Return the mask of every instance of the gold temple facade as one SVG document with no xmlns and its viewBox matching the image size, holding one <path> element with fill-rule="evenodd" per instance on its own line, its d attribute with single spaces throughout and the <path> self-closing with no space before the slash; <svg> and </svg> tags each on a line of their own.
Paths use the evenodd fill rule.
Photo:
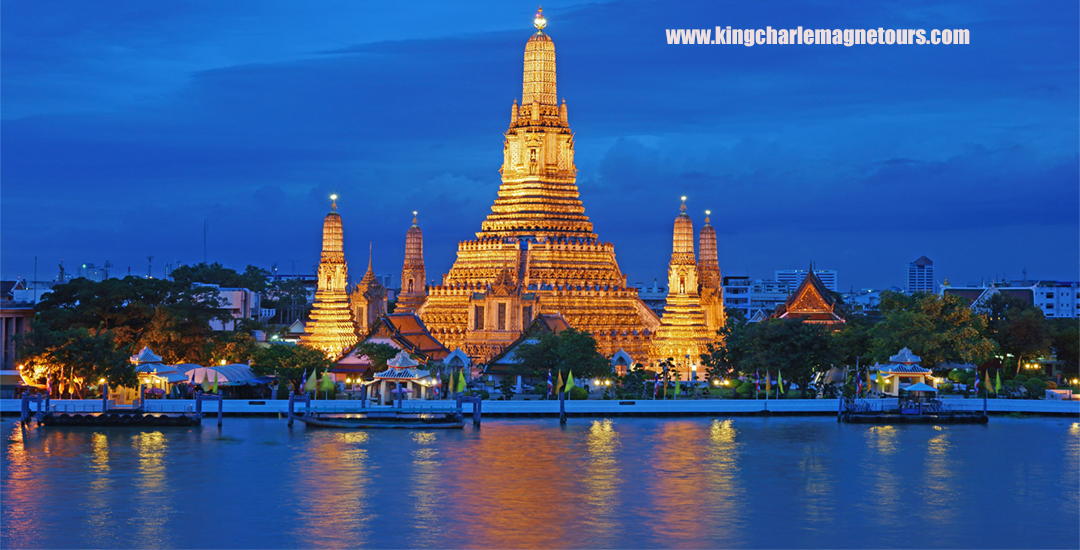
<svg viewBox="0 0 1080 550">
<path fill-rule="evenodd" d="M 636 288 L 629 287 L 617 264 L 613 245 L 599 240 L 579 198 L 574 161 L 574 136 L 569 126 L 566 103 L 557 104 L 555 51 L 552 39 L 543 30 L 546 23 L 539 13 L 536 22 L 537 32 L 530 37 L 525 47 L 522 104 L 514 102 L 505 139 L 500 189 L 491 211 L 474 240 L 459 243 L 455 263 L 439 284 L 431 287 L 418 313 L 433 335 L 450 349 L 460 348 L 472 358 L 485 362 L 511 343 L 541 314 L 562 314 L 572 327 L 590 332 L 598 341 L 600 352 L 609 357 L 622 348 L 638 361 L 647 361 L 652 334 L 660 327 L 659 318 L 639 299 Z"/>
<path fill-rule="evenodd" d="M 324 219 L 322 251 L 318 272 L 316 298 L 307 327 L 307 333 L 300 339 L 303 345 L 321 350 L 333 359 L 337 359 L 349 351 L 358 341 L 348 294 L 346 290 L 348 273 L 343 251 L 343 230 L 341 217 L 336 210 L 336 195 L 333 195 L 332 211 Z"/>
<path fill-rule="evenodd" d="M 700 364 L 700 355 L 705 352 L 708 343 L 716 341 L 716 329 L 710 330 L 708 318 L 711 313 L 715 318 L 715 310 L 707 310 L 703 302 L 703 292 L 713 299 L 719 286 L 719 267 L 712 271 L 712 265 L 716 263 L 715 232 L 706 233 L 704 227 L 700 239 L 706 246 L 702 253 L 702 262 L 695 262 L 693 223 L 686 211 L 685 196 L 680 213 L 674 222 L 672 255 L 669 265 L 667 298 L 661 324 L 652 342 L 652 357 L 658 360 L 671 359 L 682 380 L 692 380 L 693 365 Z M 717 322 L 722 326 L 723 318 L 722 311 Z M 705 254 L 711 254 L 712 264 Z M 707 248 L 711 245 L 711 253 Z"/>
<path fill-rule="evenodd" d="M 423 234 L 418 225 L 417 212 L 413 212 L 414 216 L 412 225 L 408 230 L 406 236 L 406 249 L 401 278 L 402 284 L 401 291 L 398 296 L 395 312 L 400 313 L 409 313 L 417 311 L 426 299 L 425 284 L 425 269 L 423 257 Z"/>
</svg>

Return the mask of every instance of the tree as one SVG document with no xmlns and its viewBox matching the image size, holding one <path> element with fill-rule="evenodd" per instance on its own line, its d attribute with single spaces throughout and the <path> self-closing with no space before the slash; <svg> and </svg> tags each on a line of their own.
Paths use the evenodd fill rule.
<svg viewBox="0 0 1080 550">
<path fill-rule="evenodd" d="M 828 369 L 833 364 L 835 357 L 831 349 L 832 337 L 824 325 L 804 323 L 796 319 L 769 319 L 753 326 L 746 335 L 743 352 L 745 356 L 740 370 L 745 374 L 752 374 L 758 371 L 769 371 L 782 370 L 785 380 L 795 383 L 801 388 L 806 388 L 816 372 Z"/>
<path fill-rule="evenodd" d="M 717 332 L 718 341 L 707 343 L 706 352 L 701 355 L 701 361 L 705 368 L 706 374 L 709 379 L 723 379 L 733 376 L 744 359 L 744 342 L 748 326 L 745 318 L 740 310 L 732 308 L 726 308 L 726 315 L 727 319 L 724 327 Z"/>
<path fill-rule="evenodd" d="M 1032 304 L 1013 296 L 1007 296 L 997 293 L 980 306 L 979 311 L 986 319 L 986 333 L 996 342 L 1001 353 L 1006 357 L 1012 355 L 1016 361 L 1016 373 L 1019 374 L 1024 357 L 1034 357 L 1049 354 L 1053 338 L 1052 328 L 1045 320 L 1043 312 Z"/>
<path fill-rule="evenodd" d="M 256 292 L 262 292 L 268 288 L 269 271 L 248 264 L 243 273 L 239 273 L 216 262 L 212 264 L 201 263 L 194 265 L 181 266 L 171 272 L 169 276 L 173 281 L 190 287 L 196 283 L 217 285 L 222 287 L 243 288 Z"/>
<path fill-rule="evenodd" d="M 112 334 L 106 331 L 94 333 L 84 328 L 73 328 L 62 330 L 54 330 L 34 320 L 30 331 L 18 337 L 17 344 L 19 361 L 28 378 L 42 384 L 50 379 L 84 387 L 96 385 L 102 377 L 110 384 L 132 387 L 138 384 L 136 372 L 126 351 L 118 348 Z"/>
<path fill-rule="evenodd" d="M 571 328 L 558 333 L 542 333 L 534 344 L 527 341 L 515 348 L 515 354 L 519 359 L 520 371 L 535 377 L 546 377 L 548 372 L 567 372 L 573 370 L 576 379 L 585 379 L 611 376 L 612 372 L 611 363 L 597 351 L 596 340 L 588 333 Z"/>
<path fill-rule="evenodd" d="M 966 363 L 979 364 L 996 355 L 998 348 L 994 341 L 984 336 L 985 324 L 983 317 L 974 313 L 957 297 L 949 295 L 940 296 L 932 294 L 919 293 L 909 296 L 887 291 L 881 294 L 881 308 L 884 319 L 870 330 L 872 358 L 883 363 L 905 346 L 921 357 L 922 367 L 933 368 L 945 363 Z"/>
<path fill-rule="evenodd" d="M 307 347 L 284 344 L 277 344 L 266 347 L 257 347 L 252 358 L 252 370 L 259 375 L 276 375 L 281 383 L 289 383 L 298 391 L 303 381 L 303 376 L 312 372 L 325 373 L 333 364 L 322 351 Z"/>
<path fill-rule="evenodd" d="M 357 353 L 368 357 L 371 362 L 372 366 L 374 372 L 382 372 L 388 369 L 387 362 L 398 354 L 401 350 L 388 344 L 382 343 L 363 342 L 356 346 Z"/>
<path fill-rule="evenodd" d="M 833 333 L 832 347 L 837 363 L 843 365 L 854 365 L 859 364 L 859 359 L 869 359 L 872 343 L 871 332 L 875 324 L 872 320 L 860 315 L 848 317 L 844 326 L 839 330 Z"/>
<path fill-rule="evenodd" d="M 1080 319 L 1074 318 L 1058 318 L 1050 321 L 1052 335 L 1051 348 L 1057 360 L 1063 361 L 1063 373 L 1075 376 L 1080 368 Z"/>
<path fill-rule="evenodd" d="M 516 383 L 514 378 L 510 376 L 504 376 L 500 379 L 499 386 L 499 390 L 506 401 L 512 398 L 515 392 L 515 387 Z"/>
<path fill-rule="evenodd" d="M 296 279 L 288 279 L 286 280 L 275 280 L 269 284 L 264 294 L 263 306 L 267 308 L 273 308 L 276 312 L 274 318 L 278 324 L 289 324 L 306 317 L 312 305 L 308 303 L 308 290 L 303 281 Z"/>
</svg>

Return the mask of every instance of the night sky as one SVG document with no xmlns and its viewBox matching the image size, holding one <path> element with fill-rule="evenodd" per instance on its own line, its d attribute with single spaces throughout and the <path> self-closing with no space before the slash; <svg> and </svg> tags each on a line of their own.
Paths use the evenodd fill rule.
<svg viewBox="0 0 1080 550">
<path fill-rule="evenodd" d="M 1080 277 L 1080 120 L 1080 10 L 1076 2 L 707 2 L 549 2 L 544 8 L 558 57 L 558 94 L 568 105 L 582 200 L 601 240 L 615 243 L 619 264 L 632 282 L 666 278 L 673 220 L 682 194 L 698 229 L 711 208 L 723 274 L 771 277 L 775 269 L 816 267 L 839 270 L 840 288 L 903 286 L 907 263 L 925 254 L 954 285 L 997 277 L 1074 280 Z M 361 278 L 372 241 L 375 271 L 399 277 L 412 210 L 420 211 L 428 278 L 438 280 L 451 267 L 458 241 L 474 238 L 495 197 L 512 100 L 521 98 L 522 59 L 535 3 L 412 2 L 383 6 L 349 2 L 57 2 L 6 0 L 0 9 L 0 187 L 0 276 L 32 278 L 36 255 L 40 280 L 56 277 L 56 264 L 113 263 L 112 275 L 147 274 L 147 256 L 153 255 L 153 276 L 161 277 L 167 264 L 202 262 L 204 222 L 209 217 L 208 259 L 239 269 L 249 264 L 311 274 L 319 258 L 321 225 L 331 193 L 338 192 L 352 279 Z M 969 46 L 668 46 L 666 28 L 711 28 L 719 25 L 746 28 L 970 28 Z"/>
</svg>

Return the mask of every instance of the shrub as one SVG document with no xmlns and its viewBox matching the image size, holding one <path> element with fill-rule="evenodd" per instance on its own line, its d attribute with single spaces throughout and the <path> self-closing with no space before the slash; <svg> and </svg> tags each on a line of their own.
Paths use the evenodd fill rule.
<svg viewBox="0 0 1080 550">
<path fill-rule="evenodd" d="M 584 400 L 588 399 L 589 394 L 585 389 L 577 386 L 574 386 L 570 391 L 568 397 L 571 400 Z"/>
<path fill-rule="evenodd" d="M 748 382 L 744 382 L 736 388 L 736 392 L 739 396 L 744 397 L 748 397 L 754 390 L 754 385 Z"/>
<path fill-rule="evenodd" d="M 1043 397 L 1045 394 L 1045 390 L 1047 387 L 1046 383 L 1038 379 L 1030 379 L 1023 383 L 1024 388 L 1028 390 L 1029 398 L 1035 399 Z"/>
<path fill-rule="evenodd" d="M 289 397 L 290 392 L 292 387 L 290 381 L 285 379 L 281 379 L 278 383 L 276 390 L 276 399 L 287 400 Z"/>
<path fill-rule="evenodd" d="M 947 393 L 951 393 L 954 389 L 954 385 L 951 383 L 941 383 L 938 387 L 938 389 L 942 392 Z"/>
<path fill-rule="evenodd" d="M 1027 381 L 1029 380 L 1028 376 L 1021 374 L 1017 374 L 1013 379 L 1022 384 Z"/>
<path fill-rule="evenodd" d="M 1053 390 L 1058 389 L 1057 383 L 1053 381 L 1050 381 L 1046 382 L 1046 389 L 1048 389 Z"/>
</svg>

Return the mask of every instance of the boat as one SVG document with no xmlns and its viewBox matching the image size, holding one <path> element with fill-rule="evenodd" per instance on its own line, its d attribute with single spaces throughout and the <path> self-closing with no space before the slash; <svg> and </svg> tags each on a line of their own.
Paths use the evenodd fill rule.
<svg viewBox="0 0 1080 550">
<path fill-rule="evenodd" d="M 397 418 L 393 417 L 379 418 L 358 418 L 299 416 L 294 417 L 309 426 L 315 427 L 349 429 L 462 429 L 465 423 L 463 418 L 459 415 L 448 415 L 443 418 Z"/>
</svg>

